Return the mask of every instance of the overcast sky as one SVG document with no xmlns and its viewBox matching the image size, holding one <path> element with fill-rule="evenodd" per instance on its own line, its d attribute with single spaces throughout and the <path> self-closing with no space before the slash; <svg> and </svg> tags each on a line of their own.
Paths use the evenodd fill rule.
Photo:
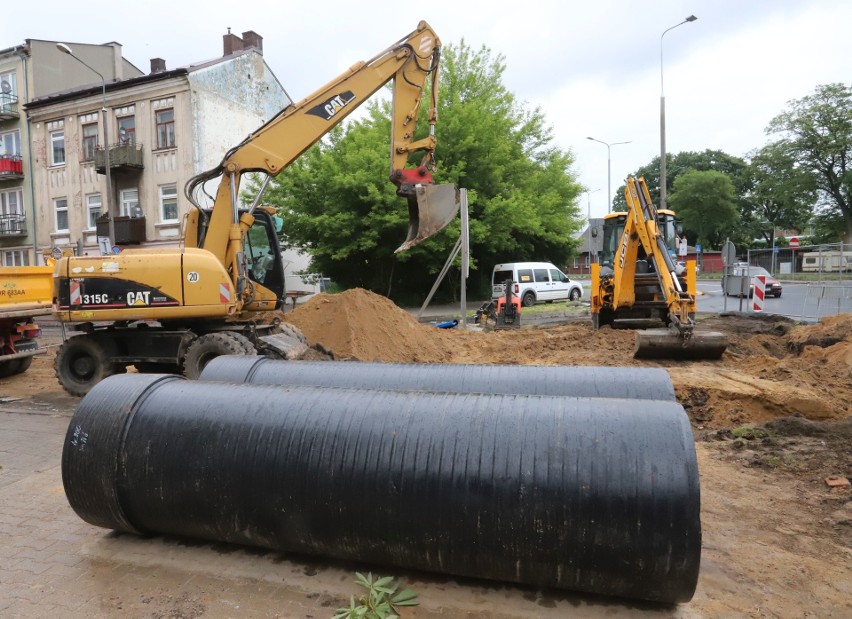
<svg viewBox="0 0 852 619">
<path fill-rule="evenodd" d="M 505 84 L 522 103 L 541 107 L 554 131 L 556 145 L 575 153 L 578 178 L 592 192 L 581 201 L 584 214 L 590 202 L 593 218 L 607 212 L 607 147 L 585 139 L 589 135 L 605 142 L 632 142 L 611 147 L 612 192 L 616 191 L 626 175 L 660 154 L 661 34 L 693 13 L 699 19 L 670 30 L 663 39 L 663 67 L 666 114 L 667 151 L 718 149 L 739 157 L 766 143 L 765 126 L 792 100 L 811 94 L 819 83 L 852 82 L 852 48 L 849 43 L 852 3 L 826 0 L 656 0 L 652 2 L 606 0 L 578 3 L 569 0 L 487 1 L 378 2 L 373 0 L 306 2 L 249 2 L 150 0 L 138 2 L 48 0 L 39 3 L 5 2 L 0 27 L 0 48 L 15 46 L 28 38 L 90 43 L 120 42 L 126 58 L 144 72 L 150 71 L 149 58 L 162 57 L 171 69 L 222 55 L 222 34 L 253 30 L 263 37 L 265 59 L 294 101 L 302 98 L 359 60 L 366 60 L 411 31 L 422 18 L 429 22 L 444 43 L 458 44 L 462 39 L 475 49 L 485 46 L 506 60 Z"/>
</svg>

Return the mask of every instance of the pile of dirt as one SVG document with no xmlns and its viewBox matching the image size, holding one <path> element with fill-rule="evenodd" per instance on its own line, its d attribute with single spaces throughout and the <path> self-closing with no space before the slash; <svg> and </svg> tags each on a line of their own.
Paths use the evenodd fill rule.
<svg viewBox="0 0 852 619">
<path fill-rule="evenodd" d="M 301 329 L 311 345 L 318 343 L 332 351 L 337 359 L 367 361 L 404 362 L 428 362 L 433 363 L 448 362 L 450 356 L 446 351 L 451 348 L 444 332 L 429 325 L 421 325 L 412 316 L 385 297 L 362 289 L 353 289 L 337 294 L 321 294 L 314 297 L 286 316 L 286 321 Z"/>
</svg>

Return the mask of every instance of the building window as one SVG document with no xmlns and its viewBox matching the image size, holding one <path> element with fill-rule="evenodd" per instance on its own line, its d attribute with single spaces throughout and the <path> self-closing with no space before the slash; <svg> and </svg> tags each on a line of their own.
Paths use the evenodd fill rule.
<svg viewBox="0 0 852 619">
<path fill-rule="evenodd" d="M 56 232 L 66 232 L 69 230 L 68 225 L 68 202 L 66 198 L 54 199 L 54 205 L 56 224 Z"/>
<path fill-rule="evenodd" d="M 135 208 L 139 207 L 138 193 L 138 189 L 129 189 L 125 190 L 122 190 L 120 194 L 120 200 L 121 202 L 120 207 L 122 216 L 133 216 Z"/>
<path fill-rule="evenodd" d="M 135 133 L 136 130 L 135 125 L 135 116 L 124 116 L 118 118 L 118 136 L 120 144 L 136 144 Z"/>
<path fill-rule="evenodd" d="M 163 222 L 178 221 L 178 213 L 177 192 L 176 185 L 160 186 L 160 195 L 161 219 Z"/>
<path fill-rule="evenodd" d="M 0 133 L 0 156 L 10 156 L 8 157 L 20 156 L 21 152 L 20 133 L 18 130 L 8 132 Z"/>
<path fill-rule="evenodd" d="M 51 149 L 51 153 L 50 164 L 56 166 L 65 164 L 65 147 L 64 130 L 54 131 L 50 133 Z"/>
<path fill-rule="evenodd" d="M 14 105 L 17 101 L 17 90 L 16 71 L 4 72 L 0 73 L 0 110 L 7 111 L 15 111 Z"/>
<path fill-rule="evenodd" d="M 98 142 L 98 125 L 93 123 L 91 124 L 82 124 L 82 149 L 83 161 L 93 161 L 95 156 L 95 152 Z"/>
<path fill-rule="evenodd" d="M 86 196 L 86 202 L 88 218 L 87 217 L 88 227 L 91 230 L 96 229 L 97 225 L 97 219 L 100 217 L 102 208 L 102 200 L 100 194 L 91 194 Z"/>
<path fill-rule="evenodd" d="M 0 192 L 0 233 L 6 234 L 13 233 L 18 233 L 23 230 L 23 212 L 22 189 L 14 189 L 8 191 Z"/>
<path fill-rule="evenodd" d="M 29 266 L 29 252 L 25 250 L 7 250 L 2 252 L 2 266 L 6 267 L 19 266 Z"/>
<path fill-rule="evenodd" d="M 174 113 L 174 109 L 164 109 L 156 112 L 157 148 L 175 148 L 175 136 Z"/>
</svg>

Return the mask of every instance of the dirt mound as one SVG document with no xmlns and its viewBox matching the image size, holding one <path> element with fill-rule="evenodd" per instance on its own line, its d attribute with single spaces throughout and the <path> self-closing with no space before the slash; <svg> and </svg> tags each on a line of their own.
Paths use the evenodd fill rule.
<svg viewBox="0 0 852 619">
<path fill-rule="evenodd" d="M 339 294 L 319 294 L 286 316 L 286 321 L 301 329 L 311 344 L 319 343 L 333 352 L 336 358 L 365 361 L 407 362 L 446 362 L 450 359 L 447 351 L 449 347 L 441 330 L 429 325 L 421 325 L 411 315 L 394 304 L 387 298 L 362 289 L 352 289 Z"/>
</svg>

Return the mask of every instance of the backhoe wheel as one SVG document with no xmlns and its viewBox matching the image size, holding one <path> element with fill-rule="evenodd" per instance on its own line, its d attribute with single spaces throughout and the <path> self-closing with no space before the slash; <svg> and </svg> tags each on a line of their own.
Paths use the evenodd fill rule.
<svg viewBox="0 0 852 619">
<path fill-rule="evenodd" d="M 88 335 L 73 336 L 64 342 L 60 347 L 54 362 L 55 373 L 62 387 L 70 394 L 76 396 L 83 396 L 96 384 L 111 375 L 123 372 L 126 368 L 111 361 L 109 351 L 96 339 Z"/>
<path fill-rule="evenodd" d="M 0 378 L 4 378 L 20 373 L 20 364 L 23 359 L 17 358 L 9 360 L 0 362 Z"/>
<path fill-rule="evenodd" d="M 297 339 L 306 346 L 309 346 L 308 340 L 302 331 L 293 325 L 285 322 L 280 322 L 273 331 L 273 333 L 285 333 Z"/>
<path fill-rule="evenodd" d="M 522 302 L 525 307 L 530 307 L 534 305 L 536 298 L 534 292 L 528 291 L 523 295 Z"/>
<path fill-rule="evenodd" d="M 187 378 L 194 379 L 198 378 L 206 365 L 213 359 L 222 355 L 253 355 L 258 353 L 249 339 L 238 333 L 225 331 L 202 335 L 190 344 L 184 357 L 183 368 L 183 373 Z"/>
</svg>

